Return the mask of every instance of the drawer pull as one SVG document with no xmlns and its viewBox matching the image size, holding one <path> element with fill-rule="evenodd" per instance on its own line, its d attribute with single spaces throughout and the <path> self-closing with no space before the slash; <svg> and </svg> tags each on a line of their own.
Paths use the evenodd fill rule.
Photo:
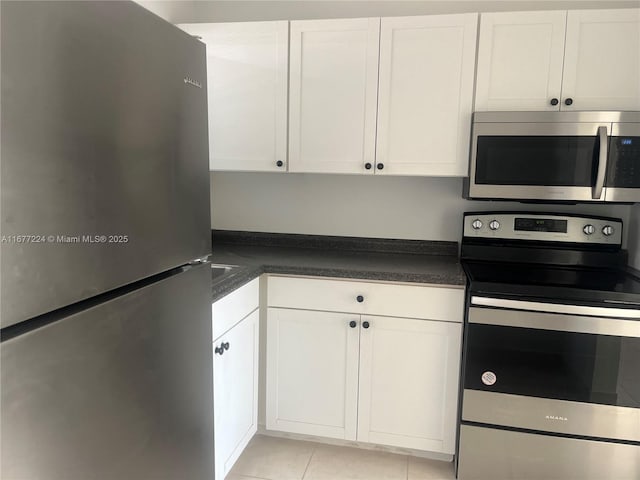
<svg viewBox="0 0 640 480">
<path fill-rule="evenodd" d="M 221 355 L 225 354 L 224 353 L 224 344 L 219 345 L 221 346 L 215 348 L 215 353 Z"/>
<path fill-rule="evenodd" d="M 364 301 L 364 297 L 362 295 L 358 295 L 356 298 L 356 299 L 358 303 L 362 303 Z"/>
</svg>

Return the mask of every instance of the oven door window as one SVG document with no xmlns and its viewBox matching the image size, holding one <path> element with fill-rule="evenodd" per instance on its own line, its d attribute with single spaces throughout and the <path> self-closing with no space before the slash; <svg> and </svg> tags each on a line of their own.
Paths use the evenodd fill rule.
<svg viewBox="0 0 640 480">
<path fill-rule="evenodd" d="M 597 160 L 599 149 L 597 136 L 482 136 L 477 137 L 475 176 L 475 184 L 501 185 L 590 187 L 594 184 L 597 171 Z"/>
<path fill-rule="evenodd" d="M 640 408 L 640 338 L 625 337 L 478 324 L 470 323 L 467 327 L 467 345 L 465 363 L 465 388 L 479 390 L 563 400 Z"/>
</svg>

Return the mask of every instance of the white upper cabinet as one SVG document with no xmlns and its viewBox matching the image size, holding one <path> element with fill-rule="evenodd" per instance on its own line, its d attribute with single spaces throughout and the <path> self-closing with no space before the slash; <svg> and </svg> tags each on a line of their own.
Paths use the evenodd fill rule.
<svg viewBox="0 0 640 480">
<path fill-rule="evenodd" d="M 562 110 L 640 110 L 640 9 L 619 9 L 617 10 L 578 10 L 568 11 L 562 96 Z"/>
<path fill-rule="evenodd" d="M 271 22 L 223 23 L 211 24 L 184 24 L 179 26 L 190 34 L 200 37 L 207 49 L 207 77 L 209 116 L 210 170 L 256 171 L 286 171 L 287 157 L 287 80 L 288 58 L 288 21 Z"/>
<path fill-rule="evenodd" d="M 376 174 L 450 176 L 466 176 L 468 171 L 468 152 L 473 96 L 477 27 L 477 13 L 470 14 L 382 18 L 381 24 L 377 146 L 376 155 Z"/>
<path fill-rule="evenodd" d="M 487 13 L 482 15 L 479 40 L 475 106 L 475 111 L 538 110 L 586 111 L 591 110 L 640 110 L 640 9 L 618 9 L 614 10 L 573 10 L 567 11 Z"/>
<path fill-rule="evenodd" d="M 505 111 L 518 110 L 531 111 L 558 110 L 561 96 L 562 75 L 564 51 L 566 11 L 542 11 L 538 12 L 507 12 L 482 14 L 478 50 L 478 66 L 476 83 L 475 111 Z"/>
<path fill-rule="evenodd" d="M 303 172 L 364 173 L 366 163 L 372 173 L 375 159 L 376 114 L 379 35 L 380 18 L 292 21 L 290 25 L 291 31 L 290 45 L 289 172 Z"/>
</svg>

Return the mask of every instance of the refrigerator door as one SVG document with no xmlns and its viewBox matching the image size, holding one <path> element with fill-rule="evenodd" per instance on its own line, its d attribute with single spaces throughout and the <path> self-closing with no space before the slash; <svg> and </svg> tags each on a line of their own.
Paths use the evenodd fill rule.
<svg viewBox="0 0 640 480">
<path fill-rule="evenodd" d="M 5 327 L 205 256 L 211 251 L 210 228 L 205 45 L 132 2 L 20 2 L 1 1 L 1 213 L 2 256 L 1 327 Z"/>
<path fill-rule="evenodd" d="M 1 343 L 1 431 L 2 443 L 0 478 L 28 480 L 198 479 L 212 479 L 214 475 L 213 410 L 213 365 L 211 341 L 210 265 L 204 264 L 161 280 L 8 340 Z"/>
</svg>

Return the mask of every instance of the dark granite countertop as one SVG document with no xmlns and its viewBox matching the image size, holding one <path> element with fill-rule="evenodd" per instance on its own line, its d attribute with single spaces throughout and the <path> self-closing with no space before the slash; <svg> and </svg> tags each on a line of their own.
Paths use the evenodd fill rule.
<svg viewBox="0 0 640 480">
<path fill-rule="evenodd" d="M 248 232 L 214 231 L 212 263 L 240 266 L 212 283 L 213 302 L 219 299 L 263 273 L 333 277 L 355 279 L 457 285 L 465 285 L 466 278 L 457 255 L 458 251 L 457 242 L 439 242 L 408 240 L 398 240 L 283 234 L 271 234 Z"/>
</svg>

